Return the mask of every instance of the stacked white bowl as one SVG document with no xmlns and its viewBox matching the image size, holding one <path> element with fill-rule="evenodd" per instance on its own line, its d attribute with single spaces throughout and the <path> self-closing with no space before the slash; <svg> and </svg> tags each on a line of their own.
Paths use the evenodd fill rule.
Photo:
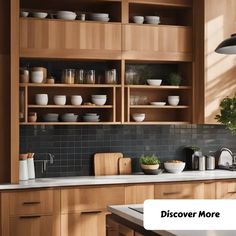
<svg viewBox="0 0 236 236">
<path fill-rule="evenodd" d="M 145 22 L 148 24 L 159 24 L 160 22 L 160 17 L 158 16 L 145 16 Z"/>
<path fill-rule="evenodd" d="M 87 113 L 83 116 L 83 120 L 86 122 L 99 122 L 100 120 L 99 119 L 99 115 L 98 115 L 95 113 Z"/>
<path fill-rule="evenodd" d="M 99 21 L 108 22 L 110 20 L 109 15 L 110 14 L 104 13 L 91 13 L 90 15 L 90 19 L 94 21 Z"/>
<path fill-rule="evenodd" d="M 135 122 L 140 122 L 144 121 L 145 117 L 145 114 L 143 113 L 135 113 L 131 115 L 133 116 L 132 117 Z"/>
<path fill-rule="evenodd" d="M 69 20 L 75 20 L 77 15 L 76 14 L 75 12 L 69 11 L 58 11 L 56 14 L 56 15 L 58 19 Z"/>
<path fill-rule="evenodd" d="M 77 115 L 73 113 L 66 113 L 60 116 L 60 117 L 63 122 L 76 122 L 78 118 L 78 115 Z"/>
<path fill-rule="evenodd" d="M 36 94 L 35 97 L 35 101 L 36 105 L 47 105 L 48 103 L 48 94 Z"/>
<path fill-rule="evenodd" d="M 77 95 L 72 95 L 71 98 L 71 104 L 77 106 L 81 105 L 83 100 L 82 97 L 83 96 Z"/>
<path fill-rule="evenodd" d="M 144 17 L 142 16 L 133 16 L 132 18 L 134 23 L 139 24 L 143 24 L 144 20 Z"/>
<path fill-rule="evenodd" d="M 55 95 L 53 98 L 55 105 L 61 105 L 61 106 L 66 104 L 66 95 Z"/>
<path fill-rule="evenodd" d="M 178 105 L 180 101 L 180 97 L 178 96 L 168 96 L 168 101 L 169 105 L 173 106 L 177 106 Z"/>
<path fill-rule="evenodd" d="M 48 113 L 43 115 L 43 120 L 46 122 L 58 122 L 59 114 L 55 113 Z"/>
<path fill-rule="evenodd" d="M 47 17 L 48 15 L 48 13 L 44 12 L 32 12 L 32 17 L 37 18 L 43 19 Z"/>
<path fill-rule="evenodd" d="M 147 82 L 149 85 L 154 86 L 160 86 L 162 82 L 162 80 L 158 79 L 148 79 Z"/>
<path fill-rule="evenodd" d="M 91 95 L 92 104 L 93 103 L 96 105 L 100 106 L 105 105 L 105 104 L 107 100 L 107 95 Z"/>
</svg>

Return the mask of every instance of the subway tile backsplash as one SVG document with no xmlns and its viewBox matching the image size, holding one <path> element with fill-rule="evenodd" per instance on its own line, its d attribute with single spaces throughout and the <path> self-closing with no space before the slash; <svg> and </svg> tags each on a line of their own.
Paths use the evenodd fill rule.
<svg viewBox="0 0 236 236">
<path fill-rule="evenodd" d="M 122 152 L 127 157 L 133 157 L 133 171 L 139 171 L 138 158 L 143 154 L 156 154 L 162 161 L 170 159 L 177 159 L 184 160 L 183 147 L 187 145 L 195 145 L 200 146 L 206 155 L 209 151 L 214 151 L 223 146 L 229 147 L 232 151 L 236 151 L 236 137 L 230 134 L 223 126 L 217 125 L 180 125 L 158 126 L 97 126 L 21 126 L 20 141 L 21 153 L 26 152 L 36 152 L 36 160 L 44 160 L 48 158 L 46 153 L 50 153 L 54 155 L 54 164 L 48 164 L 46 172 L 42 172 L 42 162 L 36 162 L 36 177 L 57 177 L 70 176 L 93 175 L 93 155 L 97 152 Z"/>
</svg>

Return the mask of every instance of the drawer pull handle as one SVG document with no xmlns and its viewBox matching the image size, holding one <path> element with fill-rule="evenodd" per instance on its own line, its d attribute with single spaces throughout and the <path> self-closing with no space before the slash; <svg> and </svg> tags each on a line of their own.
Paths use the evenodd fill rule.
<svg viewBox="0 0 236 236">
<path fill-rule="evenodd" d="M 29 219 L 40 218 L 42 216 L 36 215 L 34 216 L 20 216 L 21 219 Z"/>
<path fill-rule="evenodd" d="M 83 211 L 85 212 L 81 212 L 81 214 L 98 214 L 102 212 L 103 211 Z"/>
<path fill-rule="evenodd" d="M 164 192 L 163 195 L 168 195 L 181 194 L 181 192 Z"/>
<path fill-rule="evenodd" d="M 23 202 L 23 205 L 29 205 L 40 204 L 42 202 L 38 201 L 32 201 L 30 202 Z"/>
</svg>

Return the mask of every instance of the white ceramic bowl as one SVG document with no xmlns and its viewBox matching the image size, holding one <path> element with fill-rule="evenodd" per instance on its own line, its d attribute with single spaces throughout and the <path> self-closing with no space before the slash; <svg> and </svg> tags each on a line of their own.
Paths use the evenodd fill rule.
<svg viewBox="0 0 236 236">
<path fill-rule="evenodd" d="M 105 104 L 107 100 L 107 98 L 96 98 L 92 97 L 92 103 L 94 103 L 96 105 L 100 106 L 105 105 Z"/>
<path fill-rule="evenodd" d="M 141 113 L 136 113 L 132 114 L 132 116 L 133 120 L 137 122 L 141 122 L 144 121 L 145 117 L 145 114 Z"/>
<path fill-rule="evenodd" d="M 164 166 L 167 171 L 171 173 L 180 173 L 184 170 L 185 166 L 185 162 L 172 163 L 168 162 L 164 162 Z"/>
<path fill-rule="evenodd" d="M 25 11 L 21 11 L 20 14 L 21 17 L 28 17 L 29 13 L 30 12 Z"/>
<path fill-rule="evenodd" d="M 30 72 L 31 82 L 34 83 L 42 83 L 43 81 L 44 76 L 43 71 L 32 71 Z"/>
<path fill-rule="evenodd" d="M 81 105 L 83 100 L 81 96 L 79 95 L 72 95 L 71 98 L 71 104 L 77 106 Z"/>
<path fill-rule="evenodd" d="M 78 115 L 73 114 L 73 115 L 69 115 L 67 114 L 71 114 L 73 113 L 66 113 L 62 115 L 61 116 L 61 120 L 64 122 L 76 122 L 78 118 Z"/>
<path fill-rule="evenodd" d="M 53 98 L 54 104 L 57 105 L 65 105 L 66 103 L 66 96 L 64 95 L 55 95 Z"/>
<path fill-rule="evenodd" d="M 158 16 L 145 16 L 145 22 L 148 24 L 159 24 L 160 22 L 160 17 Z"/>
<path fill-rule="evenodd" d="M 148 79 L 147 82 L 149 85 L 154 86 L 160 86 L 162 82 L 162 80 L 158 79 Z"/>
<path fill-rule="evenodd" d="M 98 113 L 86 113 L 85 116 L 93 116 L 100 117 L 96 114 Z"/>
<path fill-rule="evenodd" d="M 180 100 L 179 96 L 168 96 L 168 101 L 169 105 L 173 106 L 177 106 L 179 104 Z"/>
<path fill-rule="evenodd" d="M 35 101 L 36 105 L 47 105 L 48 103 L 48 94 L 36 94 L 35 97 Z"/>
<path fill-rule="evenodd" d="M 133 16 L 133 18 L 132 18 L 134 23 L 139 24 L 143 24 L 144 20 L 144 17 L 142 16 Z"/>
<path fill-rule="evenodd" d="M 77 15 L 76 14 L 75 12 L 67 11 L 58 11 L 56 15 L 58 19 L 71 20 L 75 20 Z"/>
<path fill-rule="evenodd" d="M 43 115 L 43 120 L 46 122 L 58 122 L 59 114 L 55 113 L 48 113 Z"/>
<path fill-rule="evenodd" d="M 36 18 L 44 19 L 45 18 L 48 16 L 48 13 L 44 12 L 32 12 L 32 16 Z"/>
</svg>

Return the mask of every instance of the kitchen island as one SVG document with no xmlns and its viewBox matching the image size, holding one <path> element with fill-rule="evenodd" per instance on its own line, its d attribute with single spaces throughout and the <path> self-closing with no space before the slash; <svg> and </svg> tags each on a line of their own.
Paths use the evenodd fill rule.
<svg viewBox="0 0 236 236">
<path fill-rule="evenodd" d="M 146 230 L 143 226 L 143 205 L 141 204 L 134 204 L 130 205 L 108 206 L 108 211 L 112 213 L 110 217 L 111 217 L 111 219 L 135 232 L 139 235 L 150 236 L 204 236 L 231 236 L 236 234 L 236 231 L 227 231 L 229 230 L 221 231 L 198 231 L 180 230 L 182 231 L 171 230 L 167 231 L 163 230 L 158 230 L 152 231 Z"/>
</svg>

